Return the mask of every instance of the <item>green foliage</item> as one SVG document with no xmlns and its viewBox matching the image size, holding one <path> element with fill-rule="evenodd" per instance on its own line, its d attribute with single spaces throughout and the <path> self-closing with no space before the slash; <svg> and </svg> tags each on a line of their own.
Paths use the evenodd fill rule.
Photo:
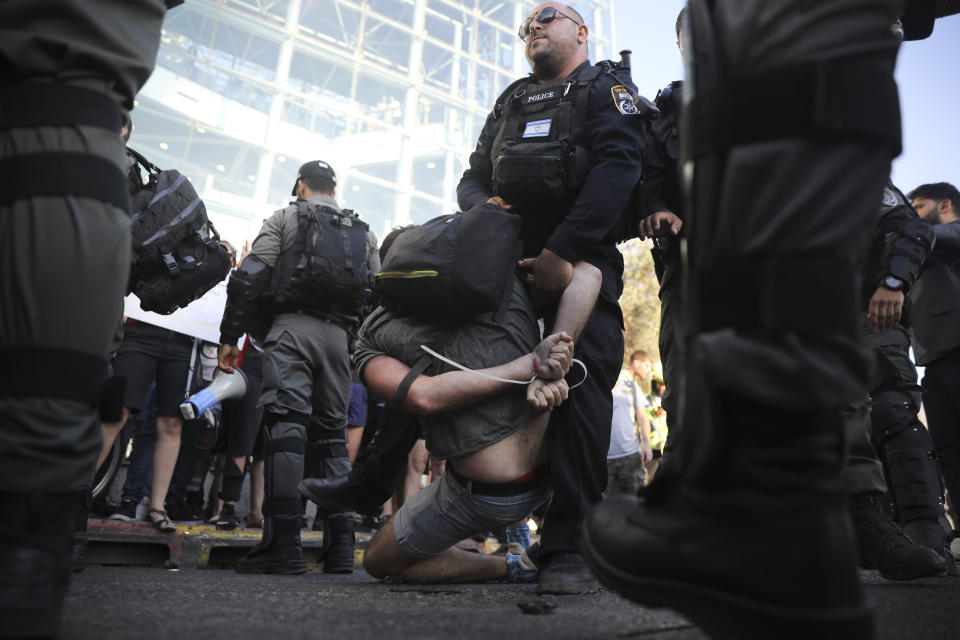
<svg viewBox="0 0 960 640">
<path fill-rule="evenodd" d="M 626 328 L 624 361 L 634 350 L 642 349 L 648 352 L 654 362 L 659 361 L 658 338 L 660 319 L 659 284 L 655 275 L 653 261 L 650 251 L 652 244 L 649 240 L 644 242 L 634 239 L 619 246 L 625 262 L 624 277 L 624 292 L 620 299 Z"/>
</svg>

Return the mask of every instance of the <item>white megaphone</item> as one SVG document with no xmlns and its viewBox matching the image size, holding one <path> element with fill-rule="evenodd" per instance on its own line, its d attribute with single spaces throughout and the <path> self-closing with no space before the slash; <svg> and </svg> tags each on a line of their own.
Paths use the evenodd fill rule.
<svg viewBox="0 0 960 640">
<path fill-rule="evenodd" d="M 247 384 L 245 374 L 237 368 L 234 373 L 227 373 L 217 368 L 212 383 L 183 402 L 179 407 L 181 414 L 185 420 L 192 420 L 202 415 L 221 401 L 229 399 L 243 397 L 246 392 Z"/>
</svg>

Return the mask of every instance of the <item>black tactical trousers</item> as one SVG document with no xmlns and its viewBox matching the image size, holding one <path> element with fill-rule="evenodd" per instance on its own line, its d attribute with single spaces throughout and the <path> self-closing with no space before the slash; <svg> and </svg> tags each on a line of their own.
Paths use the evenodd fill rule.
<svg viewBox="0 0 960 640">
<path fill-rule="evenodd" d="M 609 448 L 613 409 L 612 390 L 622 365 L 624 342 L 620 324 L 619 309 L 608 303 L 599 301 L 577 344 L 575 356 L 586 364 L 589 373 L 583 385 L 572 390 L 567 401 L 552 412 L 547 437 L 549 450 L 551 482 L 554 492 L 553 499 L 546 515 L 541 543 L 542 554 L 546 557 L 558 552 L 579 552 L 581 535 L 580 525 L 590 508 L 601 500 L 607 481 L 606 455 Z M 581 370 L 575 365 L 568 380 L 578 381 Z"/>
<path fill-rule="evenodd" d="M 956 349 L 927 365 L 922 383 L 922 396 L 930 433 L 954 512 L 960 505 L 960 349 Z"/>
</svg>

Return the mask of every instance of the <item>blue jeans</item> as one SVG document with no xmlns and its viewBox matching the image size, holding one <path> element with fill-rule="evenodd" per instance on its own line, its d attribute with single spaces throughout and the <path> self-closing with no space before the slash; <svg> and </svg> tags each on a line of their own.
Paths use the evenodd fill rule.
<svg viewBox="0 0 960 640">
<path fill-rule="evenodd" d="M 141 428 L 133 440 L 133 445 L 126 477 L 122 490 L 121 500 L 139 502 L 151 493 L 153 458 L 157 435 L 156 427 L 157 411 L 156 386 L 154 381 L 150 386 L 147 392 L 143 412 L 143 420 Z"/>
</svg>

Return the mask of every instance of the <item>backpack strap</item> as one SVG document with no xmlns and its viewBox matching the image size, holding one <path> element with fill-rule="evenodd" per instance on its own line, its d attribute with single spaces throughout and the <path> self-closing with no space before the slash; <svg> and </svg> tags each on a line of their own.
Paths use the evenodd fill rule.
<svg viewBox="0 0 960 640">
<path fill-rule="evenodd" d="M 159 173 L 161 170 L 144 156 L 135 150 L 128 146 L 127 145 L 126 150 L 129 155 L 135 159 L 135 161 L 150 173 Z"/>
</svg>

